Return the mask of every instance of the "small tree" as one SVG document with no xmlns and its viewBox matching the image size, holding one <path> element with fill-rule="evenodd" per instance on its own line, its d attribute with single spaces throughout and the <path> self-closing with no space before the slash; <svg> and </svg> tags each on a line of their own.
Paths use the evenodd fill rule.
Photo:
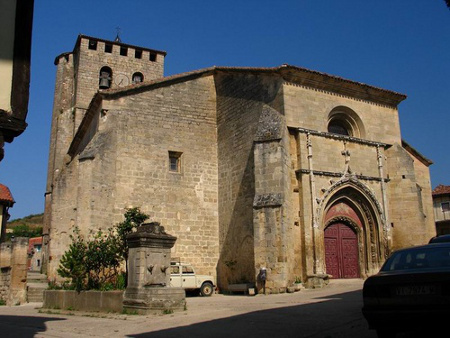
<svg viewBox="0 0 450 338">
<path fill-rule="evenodd" d="M 124 215 L 125 219 L 122 223 L 117 224 L 115 229 L 119 238 L 118 239 L 118 245 L 119 251 L 121 255 L 125 261 L 126 268 L 125 275 L 125 285 L 127 285 L 128 275 L 128 255 L 129 249 L 126 237 L 138 227 L 146 220 L 150 217 L 146 214 L 141 212 L 139 208 L 135 207 L 136 208 L 127 208 Z"/>
<path fill-rule="evenodd" d="M 119 251 L 118 238 L 113 234 L 111 228 L 108 233 L 104 234 L 101 230 L 94 237 L 94 238 L 87 242 L 86 258 L 85 259 L 88 280 L 87 285 L 88 289 L 103 289 L 112 287 L 115 284 L 120 271 L 119 271 L 122 258 Z"/>
<path fill-rule="evenodd" d="M 86 276 L 87 275 L 86 260 L 87 245 L 83 238 L 79 233 L 79 229 L 75 228 L 74 232 L 75 236 L 71 235 L 72 242 L 68 250 L 64 254 L 61 259 L 59 267 L 57 271 L 59 275 L 65 278 L 70 278 L 72 284 L 77 291 L 81 291 L 84 287 Z"/>
</svg>

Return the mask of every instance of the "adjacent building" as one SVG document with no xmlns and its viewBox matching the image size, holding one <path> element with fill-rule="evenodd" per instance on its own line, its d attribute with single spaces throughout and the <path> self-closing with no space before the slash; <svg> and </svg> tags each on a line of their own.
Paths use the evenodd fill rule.
<svg viewBox="0 0 450 338">
<path fill-rule="evenodd" d="M 2 184 L 0 184 L 0 242 L 6 241 L 5 240 L 6 236 L 6 232 L 7 220 L 8 222 L 10 216 L 9 212 L 9 208 L 13 207 L 13 206 L 15 202 L 11 193 L 11 192 L 8 187 Z"/>
<path fill-rule="evenodd" d="M 38 237 L 34 237 L 29 239 L 28 246 L 28 259 L 27 264 L 29 272 L 30 271 L 39 272 L 41 271 L 42 263 L 42 237 L 40 236 Z"/>
<path fill-rule="evenodd" d="M 4 156 L 4 142 L 11 142 L 25 130 L 27 126 L 26 119 L 28 109 L 30 74 L 31 40 L 33 16 L 34 0 L 0 0 L 0 114 L 0 162 Z"/>
<path fill-rule="evenodd" d="M 43 260 L 50 278 L 55 278 L 59 260 L 70 243 L 70 236 L 76 225 L 85 236 L 92 230 L 108 228 L 122 220 L 126 208 L 138 207 L 178 239 L 171 254 L 196 266 L 198 272 L 217 276 L 219 288 L 226 289 L 229 284 L 258 281 L 257 276 L 264 267 L 267 272 L 266 288 L 272 292 L 282 292 L 300 278 L 307 286 L 320 285 L 329 278 L 363 278 L 376 272 L 392 250 L 410 245 L 426 243 L 435 234 L 429 170 L 430 161 L 403 140 L 400 131 L 398 106 L 407 96 L 396 92 L 291 65 L 268 68 L 211 67 L 164 78 L 165 52 L 87 36 L 80 34 L 72 51 L 56 57 L 57 73 L 50 145 L 45 215 Z"/>
<path fill-rule="evenodd" d="M 450 186 L 442 185 L 438 185 L 432 192 L 434 212 L 434 216 L 436 224 L 436 231 L 437 235 L 450 234 Z"/>
</svg>

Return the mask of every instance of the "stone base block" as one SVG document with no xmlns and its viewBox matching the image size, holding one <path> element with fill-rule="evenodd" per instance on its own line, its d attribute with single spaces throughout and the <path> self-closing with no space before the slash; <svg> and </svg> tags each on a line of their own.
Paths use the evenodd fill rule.
<svg viewBox="0 0 450 338">
<path fill-rule="evenodd" d="M 123 291 L 119 290 L 109 291 L 93 291 L 95 290 L 77 292 L 72 290 L 43 290 L 43 308 L 67 310 L 69 309 L 77 311 L 102 312 L 122 312 Z"/>
<path fill-rule="evenodd" d="M 321 288 L 329 284 L 329 276 L 326 274 L 317 274 L 315 275 L 308 275 L 307 277 L 307 281 L 305 287 L 308 288 Z"/>
<path fill-rule="evenodd" d="M 125 312 L 141 314 L 143 315 L 150 314 L 156 314 L 167 313 L 186 310 L 186 305 L 185 292 L 183 288 L 157 287 L 131 288 L 129 286 L 124 293 L 123 308 Z"/>
</svg>

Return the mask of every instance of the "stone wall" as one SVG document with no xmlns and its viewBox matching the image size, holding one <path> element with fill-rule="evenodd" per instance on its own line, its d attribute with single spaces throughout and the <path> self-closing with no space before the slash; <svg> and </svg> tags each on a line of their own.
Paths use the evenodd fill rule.
<svg viewBox="0 0 450 338">
<path fill-rule="evenodd" d="M 392 236 L 393 243 L 392 250 L 415 245 L 426 244 L 430 238 L 436 235 L 432 208 L 431 191 L 428 168 L 417 159 L 414 159 L 404 148 L 399 145 L 395 145 L 386 151 L 388 165 L 388 169 L 387 173 L 391 179 L 388 184 L 390 224 L 389 225 Z"/>
<path fill-rule="evenodd" d="M 255 244 L 253 220 L 253 202 L 255 194 L 255 169 L 254 144 L 261 114 L 264 106 L 264 102 L 271 103 L 275 102 L 279 93 L 279 83 L 268 78 L 256 76 L 249 74 L 234 74 L 220 73 L 215 76 L 217 95 L 217 115 L 219 170 L 219 224 L 220 258 L 218 264 L 218 285 L 223 288 L 232 283 L 254 282 L 256 277 L 254 248 Z"/>
<path fill-rule="evenodd" d="M 172 257 L 179 257 L 195 266 L 199 274 L 216 275 L 216 268 L 219 252 L 218 236 L 217 141 L 214 82 L 212 77 L 204 77 L 189 82 L 156 89 L 127 97 L 103 101 L 102 110 L 97 114 L 98 131 L 84 148 L 78 149 L 79 154 L 68 164 L 60 178 L 56 180 L 53 192 L 52 221 L 52 238 L 59 238 L 50 242 L 51 254 L 53 261 L 50 276 L 55 277 L 59 259 L 68 246 L 74 226 L 78 226 L 84 235 L 88 235 L 90 229 L 106 229 L 122 221 L 125 208 L 138 207 L 150 216 L 150 221 L 159 221 L 169 233 L 176 233 L 178 240 L 172 251 Z M 181 154 L 181 172 L 170 172 L 169 167 L 169 151 Z M 79 189 L 69 189 L 75 185 Z"/>
<path fill-rule="evenodd" d="M 401 144 L 401 136 L 399 123 L 398 112 L 396 108 L 351 97 L 351 91 L 348 91 L 348 95 L 342 95 L 289 83 L 285 83 L 283 87 L 284 101 L 284 111 L 286 118 L 288 127 L 299 127 L 313 130 L 326 132 L 331 112 L 338 110 L 354 111 L 361 120 L 364 128 L 360 128 L 360 136 L 356 136 L 368 140 L 392 144 L 396 143 Z"/>
<path fill-rule="evenodd" d="M 26 302 L 27 298 L 26 292 L 27 264 L 28 238 L 20 237 L 16 237 L 13 242 L 3 242 L 0 246 L 0 300 L 3 300 L 8 306 L 22 304 Z"/>
</svg>

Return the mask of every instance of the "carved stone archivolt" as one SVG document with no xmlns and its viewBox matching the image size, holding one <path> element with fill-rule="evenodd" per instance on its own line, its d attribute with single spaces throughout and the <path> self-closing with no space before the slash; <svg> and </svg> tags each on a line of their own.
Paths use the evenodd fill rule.
<svg viewBox="0 0 450 338">
<path fill-rule="evenodd" d="M 348 175 L 344 175 L 341 179 L 335 182 L 330 182 L 332 185 L 327 189 L 323 188 L 324 192 L 318 203 L 319 204 L 318 209 L 323 209 L 324 202 L 329 200 L 330 197 L 340 190 L 346 187 L 352 188 L 358 191 L 370 201 L 375 207 L 376 211 L 380 216 L 380 217 L 384 225 L 384 215 L 383 210 L 375 195 L 370 188 L 369 188 L 354 176 L 349 174 Z"/>
<path fill-rule="evenodd" d="M 337 216 L 329 219 L 324 225 L 324 229 L 325 229 L 332 224 L 337 223 L 343 223 L 349 225 L 358 233 L 362 232 L 361 231 L 361 229 L 353 219 L 349 217 L 343 216 Z"/>
</svg>

